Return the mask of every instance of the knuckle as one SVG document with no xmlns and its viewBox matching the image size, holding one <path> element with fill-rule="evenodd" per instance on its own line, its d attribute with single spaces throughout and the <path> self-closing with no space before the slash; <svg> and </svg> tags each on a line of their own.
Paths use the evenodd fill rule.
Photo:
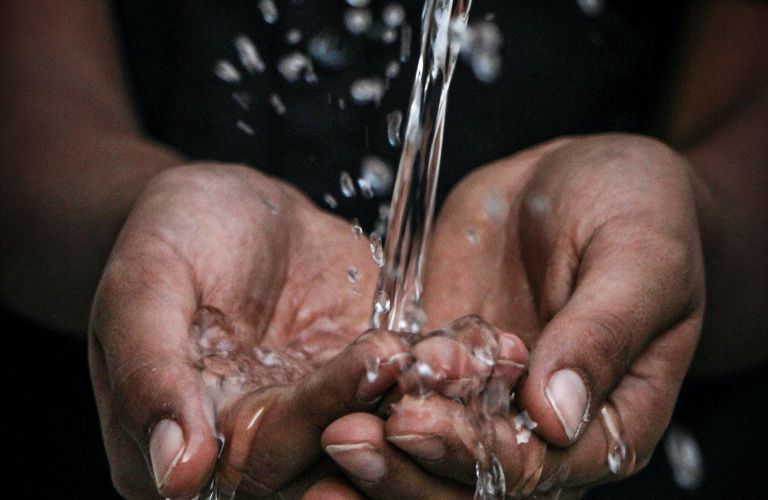
<svg viewBox="0 0 768 500">
<path fill-rule="evenodd" d="M 608 370 L 608 374 L 612 380 L 617 380 L 622 376 L 632 360 L 633 352 L 631 340 L 632 332 L 628 324 L 618 315 L 605 312 L 596 319 L 591 321 L 583 330 L 584 342 L 590 360 L 593 366 L 601 366 Z"/>
</svg>

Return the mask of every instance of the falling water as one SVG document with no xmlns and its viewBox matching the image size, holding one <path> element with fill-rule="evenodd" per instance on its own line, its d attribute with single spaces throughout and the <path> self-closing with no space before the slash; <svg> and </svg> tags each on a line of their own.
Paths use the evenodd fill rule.
<svg viewBox="0 0 768 500">
<path fill-rule="evenodd" d="M 410 340 L 416 340 L 426 319 L 422 305 L 422 276 L 433 217 L 449 88 L 467 23 L 472 0 L 426 0 L 422 17 L 422 34 L 420 54 L 408 109 L 408 118 L 393 196 L 381 271 L 371 319 L 371 326 L 405 333 Z M 480 437 L 476 446 L 477 462 L 477 483 L 474 498 L 483 499 L 505 498 L 505 479 L 502 469 L 492 453 L 494 437 L 487 399 L 497 400 L 483 384 L 481 391 L 473 394 L 468 404 L 473 423 L 478 429 Z M 416 377 L 428 382 L 431 370 L 416 371 Z M 484 348 L 496 342 L 491 333 Z M 473 328 L 483 330 L 479 318 Z M 508 394 L 501 397 L 508 401 Z"/>
<path fill-rule="evenodd" d="M 466 27 L 472 0 L 427 0 L 422 16 L 422 39 L 419 59 L 409 105 L 406 131 L 391 206 L 391 213 L 387 231 L 388 239 L 384 254 L 384 264 L 377 288 L 391 298 L 391 308 L 385 313 L 375 307 L 371 322 L 373 327 L 418 334 L 422 325 L 414 319 L 413 311 L 421 310 L 422 292 L 421 278 L 429 233 L 431 228 L 442 147 L 442 140 L 448 92 L 460 47 L 460 38 L 454 35 Z"/>
</svg>

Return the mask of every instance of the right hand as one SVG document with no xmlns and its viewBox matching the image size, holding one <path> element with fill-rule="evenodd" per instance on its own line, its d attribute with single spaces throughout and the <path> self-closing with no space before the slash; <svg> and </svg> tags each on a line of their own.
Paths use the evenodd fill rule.
<svg viewBox="0 0 768 500">
<path fill-rule="evenodd" d="M 89 335 L 91 373 L 114 484 L 121 494 L 130 498 L 189 497 L 203 490 L 214 472 L 223 491 L 262 495 L 283 491 L 300 492 L 312 485 L 308 469 L 320 469 L 320 434 L 329 423 L 349 412 L 370 409 L 396 378 L 395 368 L 383 368 L 373 385 L 366 380 L 366 362 L 373 357 L 384 361 L 408 349 L 396 335 L 375 331 L 359 337 L 367 327 L 377 270 L 365 239 L 356 237 L 349 224 L 318 209 L 289 186 L 244 167 L 202 164 L 171 169 L 160 174 L 148 185 L 125 223 L 99 285 L 92 312 Z M 347 272 L 354 267 L 360 279 L 351 284 Z"/>
</svg>

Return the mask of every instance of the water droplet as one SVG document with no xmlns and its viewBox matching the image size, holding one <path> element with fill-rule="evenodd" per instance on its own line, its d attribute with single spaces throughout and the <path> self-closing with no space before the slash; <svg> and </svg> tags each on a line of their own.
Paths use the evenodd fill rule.
<svg viewBox="0 0 768 500">
<path fill-rule="evenodd" d="M 362 237 L 363 233 L 363 229 L 358 219 L 353 217 L 352 222 L 352 228 L 354 235 L 358 238 Z"/>
<path fill-rule="evenodd" d="M 253 97 L 247 92 L 239 91 L 231 94 L 232 99 L 244 110 L 249 110 L 253 101 Z"/>
<path fill-rule="evenodd" d="M 433 370 L 430 365 L 424 362 L 419 362 L 415 364 L 416 369 L 416 373 L 421 377 L 427 379 L 432 379 L 435 375 Z"/>
<path fill-rule="evenodd" d="M 602 13 L 604 6 L 604 0 L 577 0 L 578 5 L 585 15 L 591 17 L 595 17 Z"/>
<path fill-rule="evenodd" d="M 374 261 L 378 267 L 383 267 L 384 263 L 384 252 L 382 243 L 381 236 L 375 233 L 370 234 L 370 246 L 372 257 Z"/>
<path fill-rule="evenodd" d="M 505 213 L 505 208 L 503 200 L 497 193 L 490 193 L 483 199 L 483 207 L 486 214 L 489 218 L 498 220 L 502 219 Z"/>
<path fill-rule="evenodd" d="M 390 3 L 385 6 L 382 12 L 382 17 L 385 25 L 394 28 L 401 26 L 405 19 L 405 11 L 401 5 L 397 3 Z"/>
<path fill-rule="evenodd" d="M 673 424 L 669 428 L 663 441 L 665 452 L 672 470 L 674 480 L 679 487 L 686 490 L 695 490 L 700 486 L 704 478 L 704 466 L 703 455 L 700 448 L 693 435 L 688 431 L 677 424 Z"/>
<path fill-rule="evenodd" d="M 420 332 L 422 327 L 426 322 L 427 316 L 425 311 L 421 304 L 413 303 L 409 303 L 406 307 L 404 313 L 403 330 L 407 332 L 416 333 Z"/>
<path fill-rule="evenodd" d="M 627 446 L 623 439 L 621 425 L 620 416 L 611 403 L 605 402 L 600 409 L 600 415 L 608 445 L 607 462 L 610 471 L 615 475 L 619 475 L 626 466 L 631 470 L 634 466 L 635 457 L 634 453 Z"/>
<path fill-rule="evenodd" d="M 382 31 L 381 36 L 381 40 L 386 44 L 392 43 L 397 39 L 398 33 L 396 29 L 389 28 Z"/>
<path fill-rule="evenodd" d="M 387 125 L 388 141 L 391 146 L 396 147 L 401 144 L 401 133 L 400 135 L 403 117 L 402 111 L 397 110 L 387 114 Z"/>
<path fill-rule="evenodd" d="M 317 79 L 311 59 L 300 52 L 296 51 L 289 54 L 281 58 L 278 62 L 277 70 L 289 83 L 295 83 L 303 74 L 305 80 L 309 83 L 315 83 Z"/>
<path fill-rule="evenodd" d="M 385 313 L 389 312 L 391 307 L 391 303 L 388 294 L 383 290 L 378 292 L 375 298 L 374 308 L 377 313 Z"/>
<path fill-rule="evenodd" d="M 370 4 L 370 0 L 346 0 L 347 4 L 351 6 L 352 7 L 356 7 L 358 8 L 365 7 Z"/>
<path fill-rule="evenodd" d="M 327 192 L 323 194 L 323 199 L 325 203 L 330 207 L 328 208 L 334 209 L 338 207 L 338 202 L 334 196 Z"/>
<path fill-rule="evenodd" d="M 410 59 L 411 53 L 412 33 L 412 29 L 408 23 L 404 23 L 401 27 L 401 33 L 400 38 L 401 42 L 400 53 L 400 61 L 404 63 Z"/>
<path fill-rule="evenodd" d="M 395 78 L 399 75 L 401 67 L 399 62 L 395 61 L 391 61 L 387 66 L 385 70 L 385 74 L 386 78 L 391 80 Z"/>
<path fill-rule="evenodd" d="M 358 182 L 362 189 L 361 180 L 371 190 L 371 196 L 384 196 L 388 194 L 391 189 L 394 179 L 394 175 L 390 166 L 381 158 L 374 156 L 366 156 L 363 160 L 361 166 L 361 178 Z"/>
<path fill-rule="evenodd" d="M 356 195 L 357 193 L 354 182 L 352 178 L 348 172 L 343 171 L 340 176 L 340 186 L 343 196 L 350 198 Z"/>
<path fill-rule="evenodd" d="M 461 54 L 464 59 L 468 59 L 476 78 L 487 83 L 492 82 L 497 79 L 501 71 L 501 58 L 500 51 L 503 41 L 501 30 L 494 22 L 484 20 L 479 22 L 475 22 L 463 29 L 453 30 L 451 34 L 455 42 L 461 45 Z"/>
<path fill-rule="evenodd" d="M 347 276 L 348 280 L 352 283 L 355 283 L 359 281 L 360 275 L 360 274 L 356 267 L 352 266 L 347 269 Z"/>
<path fill-rule="evenodd" d="M 220 79 L 228 83 L 235 83 L 241 81 L 241 76 L 239 72 L 229 61 L 224 60 L 220 60 L 215 63 L 213 71 L 216 76 Z"/>
<path fill-rule="evenodd" d="M 290 29 L 286 34 L 286 43 L 293 45 L 297 44 L 301 41 L 303 36 L 301 31 L 297 29 Z"/>
<path fill-rule="evenodd" d="M 365 33 L 370 29 L 373 20 L 371 12 L 367 9 L 359 8 L 354 8 L 352 9 L 347 9 L 344 14 L 344 25 L 348 32 L 354 35 L 359 35 Z"/>
<path fill-rule="evenodd" d="M 255 132 L 251 126 L 244 121 L 239 119 L 236 123 L 237 128 L 247 135 L 252 136 L 256 133 Z"/>
<path fill-rule="evenodd" d="M 547 215 L 551 210 L 551 205 L 548 197 L 539 193 L 533 193 L 526 198 L 525 203 L 527 208 L 532 215 L 540 217 Z"/>
<path fill-rule="evenodd" d="M 468 228 L 465 233 L 468 241 L 473 245 L 477 244 L 479 240 L 478 234 L 476 229 L 472 228 Z"/>
<path fill-rule="evenodd" d="M 258 7 L 265 22 L 269 24 L 275 24 L 279 18 L 279 13 L 277 8 L 273 0 L 259 0 Z"/>
<path fill-rule="evenodd" d="M 379 357 L 371 357 L 366 360 L 365 364 L 366 368 L 366 377 L 368 382 L 371 383 L 375 382 L 378 377 L 380 370 L 380 365 L 381 363 Z"/>
<path fill-rule="evenodd" d="M 239 56 L 240 61 L 244 68 L 250 73 L 256 72 L 260 73 L 265 70 L 265 65 L 255 45 L 251 39 L 245 35 L 240 35 L 235 38 L 234 43 Z"/>
<path fill-rule="evenodd" d="M 357 184 L 362 195 L 366 199 L 372 199 L 374 196 L 374 192 L 368 180 L 363 178 L 357 178 Z"/>
<path fill-rule="evenodd" d="M 340 110 L 345 110 L 346 108 L 346 102 L 344 98 L 339 98 L 338 101 L 338 106 Z"/>
<path fill-rule="evenodd" d="M 271 105 L 275 111 L 278 115 L 282 115 L 286 113 L 286 108 L 284 103 L 278 93 L 272 93 L 269 97 L 269 101 Z"/>
<path fill-rule="evenodd" d="M 270 200 L 266 198 L 262 197 L 261 200 L 262 204 L 272 213 L 275 214 L 279 214 L 280 210 L 278 206 L 276 205 Z"/>
<path fill-rule="evenodd" d="M 352 85 L 350 91 L 351 96 L 357 104 L 364 104 L 373 102 L 377 105 L 379 104 L 385 91 L 385 86 L 383 80 L 373 77 L 375 78 L 362 78 L 355 81 Z"/>
<path fill-rule="evenodd" d="M 521 429 L 534 430 L 538 426 L 536 422 L 532 420 L 527 411 L 523 411 L 514 417 L 513 424 L 516 430 L 523 430 Z"/>
<path fill-rule="evenodd" d="M 308 46 L 308 52 L 316 62 L 322 66 L 331 69 L 338 69 L 342 68 L 347 64 L 349 56 L 348 51 L 341 38 L 334 33 L 328 31 L 324 31 L 310 38 Z"/>
<path fill-rule="evenodd" d="M 501 59 L 498 54 L 486 51 L 482 51 L 477 53 L 472 59 L 471 64 L 475 77 L 482 82 L 491 83 L 497 79 L 501 71 Z"/>
</svg>

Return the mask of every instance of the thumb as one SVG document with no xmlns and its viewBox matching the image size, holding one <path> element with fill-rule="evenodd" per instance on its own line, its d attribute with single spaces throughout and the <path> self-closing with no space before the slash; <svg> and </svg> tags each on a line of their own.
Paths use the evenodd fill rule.
<svg viewBox="0 0 768 500">
<path fill-rule="evenodd" d="M 121 476 L 137 483 L 143 475 L 149 474 L 158 492 L 165 497 L 192 496 L 202 489 L 212 474 L 219 448 L 214 429 L 213 407 L 205 391 L 201 377 L 188 358 L 189 330 L 196 307 L 195 290 L 188 269 L 174 257 L 163 252 L 154 252 L 151 259 L 140 259 L 141 265 L 135 266 L 136 259 L 112 258 L 96 295 L 91 322 L 91 367 L 94 385 L 101 416 L 107 450 L 113 469 L 113 477 Z M 129 450 L 132 440 L 147 462 L 147 470 L 114 470 L 116 464 L 125 463 L 121 456 L 136 453 L 136 449 Z M 119 428 L 132 439 L 115 436 L 114 428 Z M 120 425 L 109 425 L 113 421 Z"/>
<path fill-rule="evenodd" d="M 639 228 L 614 227 L 609 222 L 595 233 L 581 260 L 572 295 L 546 325 L 531 350 L 528 376 L 520 390 L 520 402 L 538 424 L 537 432 L 550 443 L 563 446 L 575 441 L 595 412 L 619 384 L 636 359 L 651 340 L 664 332 L 684 336 L 679 341 L 689 344 L 688 355 L 674 361 L 682 366 L 688 366 L 698 337 L 697 329 L 682 329 L 672 330 L 674 326 L 700 312 L 703 299 L 697 291 L 703 290 L 699 252 L 680 241 Z"/>
</svg>

